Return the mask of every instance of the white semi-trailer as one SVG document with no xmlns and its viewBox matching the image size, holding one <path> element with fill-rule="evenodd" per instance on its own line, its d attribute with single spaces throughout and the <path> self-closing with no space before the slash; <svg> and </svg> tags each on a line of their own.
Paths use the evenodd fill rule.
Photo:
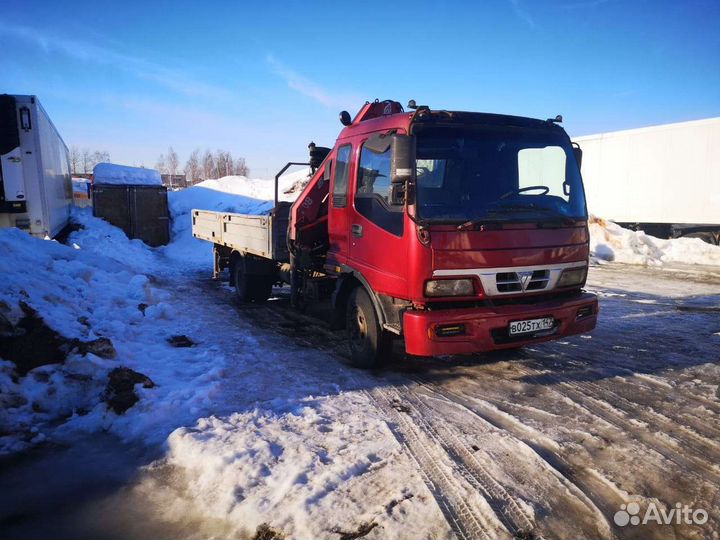
<svg viewBox="0 0 720 540">
<path fill-rule="evenodd" d="M 16 227 L 38 237 L 54 237 L 67 226 L 73 198 L 68 149 L 45 111 L 35 96 L 2 94 L 0 98 L 0 227 Z"/>
<path fill-rule="evenodd" d="M 593 214 L 631 228 L 640 229 L 656 236 L 667 237 L 698 235 L 716 244 L 720 238 L 720 118 L 707 119 L 573 138 L 583 151 L 582 170 L 589 210 Z"/>
</svg>

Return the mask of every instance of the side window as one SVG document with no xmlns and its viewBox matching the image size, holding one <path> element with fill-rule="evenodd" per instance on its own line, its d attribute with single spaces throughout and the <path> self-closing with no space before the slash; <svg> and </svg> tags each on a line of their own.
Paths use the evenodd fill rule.
<svg viewBox="0 0 720 540">
<path fill-rule="evenodd" d="M 391 184 L 390 180 L 391 158 L 391 150 L 389 145 L 385 152 L 379 153 L 363 146 L 361 151 L 357 177 L 357 187 L 354 202 L 356 210 L 362 215 L 382 229 L 399 237 L 403 237 L 404 227 L 404 219 L 403 206 L 393 206 L 389 204 Z"/>
<path fill-rule="evenodd" d="M 358 171 L 358 180 L 356 197 L 360 197 L 370 195 L 378 195 L 387 203 L 389 203 L 390 177 L 390 147 L 383 153 L 376 153 L 367 148 L 363 147 L 361 151 L 360 163 Z"/>
<path fill-rule="evenodd" d="M 345 145 L 338 148 L 335 164 L 335 171 L 333 188 L 332 193 L 332 199 L 333 207 L 339 208 L 347 206 L 347 195 L 350 160 L 352 145 Z"/>
</svg>

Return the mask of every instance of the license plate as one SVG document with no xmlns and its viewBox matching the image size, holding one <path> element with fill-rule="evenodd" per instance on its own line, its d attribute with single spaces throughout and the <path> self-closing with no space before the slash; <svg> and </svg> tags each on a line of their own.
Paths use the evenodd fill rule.
<svg viewBox="0 0 720 540">
<path fill-rule="evenodd" d="M 544 318 L 525 320 L 511 322 L 509 325 L 509 334 L 514 335 L 532 333 L 552 329 L 554 325 L 554 319 L 551 317 Z"/>
</svg>

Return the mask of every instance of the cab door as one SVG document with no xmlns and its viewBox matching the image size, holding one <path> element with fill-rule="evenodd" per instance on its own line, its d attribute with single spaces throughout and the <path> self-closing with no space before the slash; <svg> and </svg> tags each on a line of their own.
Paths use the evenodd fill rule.
<svg viewBox="0 0 720 540">
<path fill-rule="evenodd" d="M 327 257 L 329 264 L 335 263 L 342 264 L 347 263 L 349 249 L 348 240 L 349 227 L 348 216 L 349 208 L 348 193 L 352 152 L 352 144 L 348 143 L 338 146 L 333 166 L 328 211 L 328 230 L 329 244 Z"/>
<path fill-rule="evenodd" d="M 403 205 L 390 205 L 390 162 L 391 158 L 390 137 L 380 139 L 375 135 L 362 142 L 356 156 L 357 167 L 351 182 L 352 205 L 349 214 L 349 245 L 350 265 L 362 273 L 375 291 L 394 296 L 403 296 L 407 294 L 407 250 L 405 238 L 405 220 Z"/>
</svg>

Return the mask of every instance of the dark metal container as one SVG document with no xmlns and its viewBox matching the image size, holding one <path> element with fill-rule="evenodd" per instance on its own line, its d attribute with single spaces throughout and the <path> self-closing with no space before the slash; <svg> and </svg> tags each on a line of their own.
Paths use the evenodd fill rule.
<svg viewBox="0 0 720 540">
<path fill-rule="evenodd" d="M 101 218 L 124 231 L 129 238 L 137 238 L 153 247 L 167 244 L 169 240 L 169 213 L 167 195 L 167 188 L 160 186 L 132 185 L 93 184 L 93 215 Z"/>
</svg>

